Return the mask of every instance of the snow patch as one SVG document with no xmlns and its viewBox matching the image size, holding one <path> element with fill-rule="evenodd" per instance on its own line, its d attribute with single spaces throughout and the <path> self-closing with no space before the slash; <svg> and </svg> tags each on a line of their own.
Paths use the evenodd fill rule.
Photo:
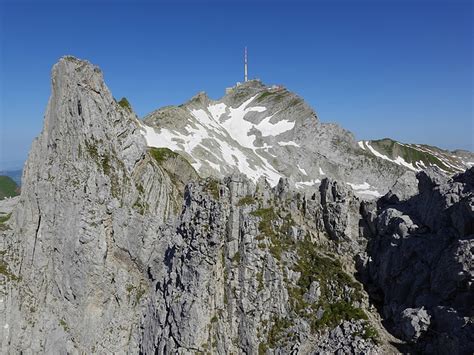
<svg viewBox="0 0 474 355">
<path fill-rule="evenodd" d="M 269 122 L 276 113 L 262 120 L 259 124 L 255 125 L 255 128 L 259 130 L 262 134 L 262 136 L 276 136 L 290 130 L 294 128 L 295 122 L 291 122 L 287 120 L 282 120 L 275 123 L 271 123 Z"/>
<path fill-rule="evenodd" d="M 295 187 L 298 189 L 304 188 L 306 186 L 315 186 L 313 185 L 318 184 L 322 181 L 318 179 L 314 179 L 310 181 L 304 181 L 295 183 Z"/>
<path fill-rule="evenodd" d="M 368 195 L 376 197 L 381 197 L 382 195 L 376 190 L 372 190 L 371 188 L 372 186 L 366 182 L 365 182 L 361 184 L 349 183 L 350 182 L 346 183 L 353 189 L 355 194 L 360 195 Z"/>
<path fill-rule="evenodd" d="M 251 101 L 253 101 L 258 94 L 256 94 L 236 108 L 229 107 L 229 118 L 223 121 L 221 119 L 220 123 L 233 139 L 237 142 L 244 147 L 250 148 L 254 149 L 255 136 L 249 136 L 248 132 L 253 128 L 254 124 L 244 119 L 245 115 L 250 112 L 262 112 L 266 111 L 266 107 L 256 106 L 247 108 Z"/>
<path fill-rule="evenodd" d="M 301 172 L 305 175 L 308 175 L 306 171 L 304 170 L 306 169 L 301 168 L 298 164 L 297 167 L 300 171 Z"/>
<path fill-rule="evenodd" d="M 366 182 L 365 182 L 362 184 L 358 184 L 348 183 L 350 182 L 346 183 L 351 186 L 352 189 L 357 190 L 366 190 L 370 188 L 372 186 Z"/>
<path fill-rule="evenodd" d="M 279 145 L 284 146 L 292 146 L 299 147 L 301 146 L 296 143 L 292 141 L 287 141 L 289 142 L 278 142 Z"/>
<path fill-rule="evenodd" d="M 219 104 L 210 105 L 208 106 L 208 110 L 214 120 L 218 121 L 220 118 L 226 111 L 227 106 L 223 103 L 219 103 Z"/>
<path fill-rule="evenodd" d="M 358 195 L 368 195 L 376 197 L 381 197 L 382 195 L 376 190 L 359 190 L 354 192 Z"/>
<path fill-rule="evenodd" d="M 385 160 L 387 160 L 394 163 L 398 165 L 404 166 L 414 171 L 420 171 L 421 169 L 416 168 L 410 163 L 406 162 L 403 158 L 399 156 L 395 159 L 392 159 L 387 156 L 382 154 L 377 151 L 370 145 L 368 141 L 364 141 L 366 146 L 370 151 L 370 152 L 376 156 Z"/>
</svg>

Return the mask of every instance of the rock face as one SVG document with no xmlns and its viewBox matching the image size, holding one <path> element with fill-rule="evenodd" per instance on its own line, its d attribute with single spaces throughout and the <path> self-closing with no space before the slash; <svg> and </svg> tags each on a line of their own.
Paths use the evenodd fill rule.
<svg viewBox="0 0 474 355">
<path fill-rule="evenodd" d="M 422 352 L 457 353 L 472 353 L 474 346 L 474 327 L 472 319 L 474 306 L 474 295 L 472 283 L 474 278 L 474 167 L 456 176 L 449 180 L 436 172 L 422 172 L 418 174 L 420 193 L 401 203 L 392 203 L 382 198 L 377 209 L 373 206 L 372 213 L 366 213 L 366 220 L 371 226 L 368 254 L 370 258 L 365 267 L 373 298 L 377 301 L 392 330 L 403 339 L 416 343 L 416 348 Z"/>
<path fill-rule="evenodd" d="M 206 352 L 217 353 L 241 352 L 245 353 L 333 351 L 342 347 L 357 352 L 380 349 L 373 339 L 371 322 L 367 319 L 366 302 L 360 285 L 346 273 L 339 259 L 324 252 L 327 230 L 314 228 L 314 222 L 321 214 L 321 204 L 316 199 L 309 201 L 293 192 L 284 190 L 285 183 L 281 182 L 273 189 L 255 185 L 241 175 L 232 175 L 222 183 L 212 180 L 187 185 L 182 213 L 176 226 L 163 232 L 169 243 L 152 262 L 148 272 L 153 283 L 152 292 L 142 327 L 144 331 L 140 350 L 144 353 Z M 322 220 L 317 220 L 318 225 L 323 225 Z"/>
<path fill-rule="evenodd" d="M 324 176 L 318 188 L 296 189 L 291 173 L 272 185 L 265 179 L 233 173 L 221 179 L 199 177 L 186 156 L 168 149 L 147 147 L 142 126 L 129 106 L 114 100 L 104 83 L 100 69 L 85 61 L 65 56 L 52 69 L 52 93 L 41 134 L 34 142 L 23 174 L 21 197 L 0 202 L 0 343 L 2 353 L 194 353 L 308 354 L 317 353 L 388 353 L 396 351 L 390 343 L 395 339 L 381 326 L 379 315 L 369 301 L 369 294 L 387 321 L 387 329 L 407 342 L 410 350 L 472 352 L 472 257 L 474 168 L 449 180 L 433 171 L 418 174 L 419 188 L 413 190 L 413 176 L 407 173 L 393 183 L 389 193 L 377 201 L 361 202 L 348 184 Z M 306 124 L 298 118 L 311 113 L 300 100 L 289 110 L 287 93 L 253 82 L 235 90 L 226 100 L 229 111 L 239 99 L 263 101 L 282 94 L 280 109 L 294 119 L 294 127 Z M 204 117 L 186 107 L 164 109 L 159 120 L 172 119 L 165 113 L 183 110 L 189 115 Z M 282 147 L 273 137 L 266 141 L 261 130 L 255 133 L 256 141 Z M 255 123 L 261 128 L 280 123 L 254 115 Z M 198 111 L 206 97 L 201 95 L 188 105 Z M 256 163 L 265 156 L 253 149 L 249 156 Z M 365 288 L 355 279 L 356 261 Z M 291 134 L 300 134 L 310 139 L 302 130 L 283 136 L 293 140 Z M 221 174 L 231 172 L 224 163 Z M 315 166 L 329 171 L 330 164 Z M 351 145 L 349 138 L 339 144 Z"/>
<path fill-rule="evenodd" d="M 28 349 L 34 352 L 56 353 L 76 350 L 82 352 L 105 352 L 126 351 L 137 346 L 139 314 L 139 293 L 148 284 L 142 273 L 157 237 L 155 228 L 177 213 L 179 195 L 169 177 L 146 151 L 145 141 L 139 131 L 139 124 L 134 114 L 116 103 L 104 83 L 100 70 L 89 63 L 67 56 L 54 66 L 52 73 L 52 93 L 47 109 L 42 133 L 34 142 L 24 170 L 21 198 L 10 219 L 11 235 L 2 239 L 5 264 L 15 281 L 7 285 L 3 293 L 7 312 L 2 314 L 3 328 L 2 349 L 12 352 Z"/>
</svg>

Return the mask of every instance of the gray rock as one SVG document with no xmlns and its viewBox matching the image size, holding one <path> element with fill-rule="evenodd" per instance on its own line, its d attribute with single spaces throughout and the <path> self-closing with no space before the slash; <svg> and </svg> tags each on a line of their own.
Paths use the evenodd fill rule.
<svg viewBox="0 0 474 355">
<path fill-rule="evenodd" d="M 431 351 L 435 348 L 437 352 L 473 353 L 474 345 L 474 338 L 465 331 L 472 326 L 469 322 L 461 326 L 462 319 L 469 318 L 473 307 L 472 282 L 474 278 L 473 249 L 474 196 L 472 186 L 473 168 L 448 180 L 437 174 L 422 172 L 418 174 L 420 193 L 395 205 L 380 203 L 376 218 L 372 210 L 363 214 L 369 236 L 368 255 L 359 257 L 359 265 L 374 299 L 380 299 L 383 303 L 383 316 L 394 324 L 394 332 L 413 342 L 417 351 Z M 453 323 L 452 327 L 445 326 Z"/>
<path fill-rule="evenodd" d="M 431 318 L 426 310 L 422 307 L 420 308 L 408 308 L 402 311 L 398 325 L 403 339 L 410 341 L 415 341 L 427 331 L 429 327 Z"/>
</svg>

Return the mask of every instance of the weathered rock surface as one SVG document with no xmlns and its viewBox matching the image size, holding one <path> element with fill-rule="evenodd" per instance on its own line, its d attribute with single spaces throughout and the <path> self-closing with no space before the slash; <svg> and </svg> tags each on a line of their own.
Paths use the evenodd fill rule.
<svg viewBox="0 0 474 355">
<path fill-rule="evenodd" d="M 392 204 L 385 199 L 380 199 L 378 209 L 373 205 L 370 214 L 366 209 L 365 220 L 372 227 L 367 229 L 369 236 L 368 259 L 365 267 L 372 296 L 378 304 L 391 329 L 402 338 L 415 343 L 415 348 L 421 351 L 444 353 L 471 353 L 474 349 L 474 327 L 473 323 L 474 295 L 473 289 L 474 271 L 474 167 L 456 176 L 449 180 L 444 176 L 434 171 L 420 172 L 418 176 L 420 193 L 401 203 Z"/>
<path fill-rule="evenodd" d="M 144 139 L 139 132 L 139 122 L 131 111 L 118 105 L 103 82 L 101 71 L 89 63 L 66 56 L 52 70 L 52 93 L 47 109 L 42 133 L 34 142 L 24 170 L 21 197 L 9 221 L 11 230 L 2 239 L 3 261 L 11 276 L 4 287 L 2 299 L 5 310 L 0 316 L 3 324 L 2 351 L 13 353 L 28 349 L 34 353 L 97 352 L 124 352 L 137 347 L 140 300 L 138 296 L 148 286 L 143 274 L 157 237 L 155 228 L 177 213 L 179 193 L 174 190 L 169 177 L 147 153 Z"/>
<path fill-rule="evenodd" d="M 150 266 L 149 273 L 155 292 L 151 298 L 142 326 L 144 330 L 141 348 L 142 353 L 190 351 L 218 353 L 239 352 L 249 353 L 282 352 L 306 352 L 318 351 L 316 345 L 323 341 L 319 330 L 336 329 L 345 319 L 344 328 L 362 334 L 371 327 L 364 310 L 366 303 L 360 287 L 345 271 L 338 259 L 325 254 L 311 226 L 321 208 L 319 202 L 312 203 L 286 188 L 287 184 L 283 179 L 272 191 L 268 186 L 263 191 L 241 175 L 232 175 L 222 183 L 212 180 L 189 184 L 185 193 L 185 204 L 177 227 L 166 231 L 168 245 Z M 344 338 L 348 349 L 359 351 L 380 348 L 373 341 L 374 334 L 358 338 L 327 336 L 331 342 L 320 348 L 328 351 Z M 326 234 L 324 228 L 319 232 Z"/>
<path fill-rule="evenodd" d="M 358 253 L 361 280 L 387 320 L 388 329 L 418 349 L 431 352 L 469 352 L 472 342 L 472 257 L 474 168 L 448 181 L 430 172 L 418 175 L 418 192 L 404 188 L 413 185 L 412 175 L 402 177 L 382 200 L 362 203 L 347 184 L 325 177 L 318 188 L 295 191 L 291 177 L 271 185 L 264 177 L 256 180 L 235 172 L 222 179 L 200 179 L 185 157 L 169 150 L 149 149 L 142 134 L 143 127 L 129 106 L 117 104 L 104 83 L 100 70 L 87 62 L 65 56 L 52 70 L 52 92 L 41 135 L 35 140 L 26 165 L 20 198 L 0 202 L 0 343 L 2 353 L 202 353 L 300 354 L 325 353 L 389 353 L 394 351 L 364 288 L 355 278 L 354 256 Z"/>
</svg>

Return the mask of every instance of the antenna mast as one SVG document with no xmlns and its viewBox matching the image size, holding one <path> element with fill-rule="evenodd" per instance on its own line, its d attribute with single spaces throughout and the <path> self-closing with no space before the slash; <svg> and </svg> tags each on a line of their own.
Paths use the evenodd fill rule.
<svg viewBox="0 0 474 355">
<path fill-rule="evenodd" d="M 247 82 L 248 80 L 248 69 L 247 52 L 247 47 L 245 47 L 244 56 L 244 82 Z"/>
</svg>

